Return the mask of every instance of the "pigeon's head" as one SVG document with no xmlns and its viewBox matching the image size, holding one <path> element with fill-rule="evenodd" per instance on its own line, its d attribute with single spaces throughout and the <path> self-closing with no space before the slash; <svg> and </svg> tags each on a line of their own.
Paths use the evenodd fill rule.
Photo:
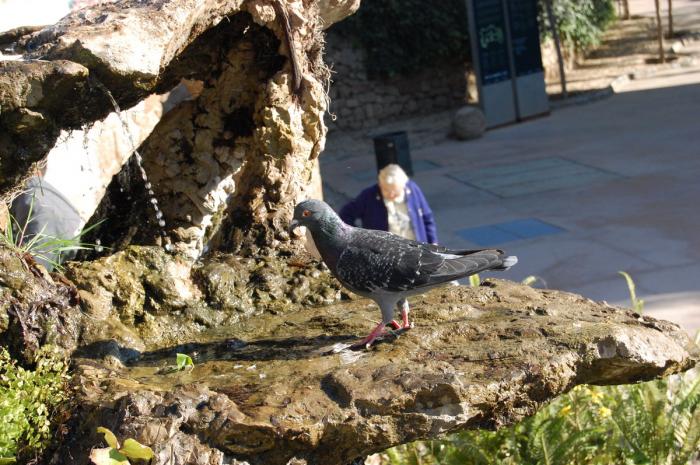
<svg viewBox="0 0 700 465">
<path fill-rule="evenodd" d="M 316 226 L 339 221 L 338 217 L 328 204 L 322 201 L 313 199 L 300 202 L 295 208 L 294 215 L 289 227 L 289 231 L 293 232 L 296 227 L 303 226 L 312 229 Z"/>
</svg>

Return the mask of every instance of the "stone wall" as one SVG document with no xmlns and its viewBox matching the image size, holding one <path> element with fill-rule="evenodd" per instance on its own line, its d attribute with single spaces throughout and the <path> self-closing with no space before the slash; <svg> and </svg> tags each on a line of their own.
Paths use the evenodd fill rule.
<svg viewBox="0 0 700 465">
<path fill-rule="evenodd" d="M 436 69 L 429 69 L 413 76 L 377 80 L 368 78 L 362 50 L 353 46 L 350 41 L 331 29 L 327 34 L 325 59 L 333 71 L 330 93 L 330 112 L 336 119 L 327 118 L 329 129 L 354 129 L 369 128 L 394 119 L 457 107 L 465 103 L 467 92 L 466 66 L 447 66 Z"/>
<path fill-rule="evenodd" d="M 404 117 L 432 113 L 437 111 L 459 107 L 465 103 L 474 103 L 478 100 L 475 77 L 468 64 L 464 66 L 444 66 L 438 69 L 429 69 L 413 76 L 382 79 L 369 79 L 364 62 L 363 51 L 338 33 L 331 30 L 327 34 L 325 59 L 333 71 L 331 88 L 329 93 L 331 118 L 327 118 L 329 129 L 347 130 L 369 128 Z M 553 41 L 545 40 L 542 44 L 542 59 L 547 81 L 556 81 L 560 78 L 556 52 Z M 578 54 L 570 48 L 564 47 L 563 51 L 566 71 L 574 69 Z"/>
</svg>

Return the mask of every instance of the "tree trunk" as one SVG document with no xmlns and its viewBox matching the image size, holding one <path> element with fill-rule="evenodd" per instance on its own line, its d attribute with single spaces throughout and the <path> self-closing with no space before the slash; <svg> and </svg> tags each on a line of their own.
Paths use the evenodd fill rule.
<svg viewBox="0 0 700 465">
<path fill-rule="evenodd" d="M 631 15 L 630 16 L 629 0 L 623 0 L 623 19 L 628 20 L 630 19 Z"/>
<path fill-rule="evenodd" d="M 553 12 L 552 4 L 551 0 L 546 0 L 545 4 L 549 23 L 556 50 L 558 62 L 562 97 L 567 99 L 568 95 L 566 84 L 565 66 L 561 49 L 560 37 L 557 26 L 557 22 Z"/>
<path fill-rule="evenodd" d="M 672 0 L 668 0 L 668 37 L 669 39 L 673 39 L 674 35 L 673 20 L 673 4 Z"/>
<path fill-rule="evenodd" d="M 659 49 L 659 59 L 660 63 L 665 63 L 665 53 L 663 41 L 663 28 L 661 20 L 660 0 L 655 0 L 656 17 L 657 25 L 657 34 Z"/>
</svg>

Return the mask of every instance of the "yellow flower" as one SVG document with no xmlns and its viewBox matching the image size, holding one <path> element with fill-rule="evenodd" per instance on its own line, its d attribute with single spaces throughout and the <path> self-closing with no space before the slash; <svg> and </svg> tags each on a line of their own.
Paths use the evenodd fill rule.
<svg viewBox="0 0 700 465">
<path fill-rule="evenodd" d="M 559 414 L 563 416 L 567 415 L 571 410 L 573 408 L 569 405 L 566 405 L 560 409 Z"/>
<path fill-rule="evenodd" d="M 590 391 L 590 396 L 592 401 L 598 403 L 600 402 L 603 396 L 599 391 Z"/>
<path fill-rule="evenodd" d="M 598 410 L 599 415 L 603 418 L 607 418 L 611 416 L 611 412 L 612 413 L 610 409 L 604 406 L 601 406 Z"/>
</svg>

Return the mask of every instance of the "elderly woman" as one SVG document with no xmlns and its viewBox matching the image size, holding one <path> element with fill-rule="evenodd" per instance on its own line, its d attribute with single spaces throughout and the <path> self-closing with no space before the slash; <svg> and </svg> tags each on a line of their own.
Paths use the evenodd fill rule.
<svg viewBox="0 0 700 465">
<path fill-rule="evenodd" d="M 388 231 L 406 238 L 429 243 L 437 243 L 437 232 L 432 212 L 423 194 L 417 184 L 410 180 L 401 167 L 396 164 L 389 164 L 379 172 L 378 183 L 362 191 L 357 197 L 342 208 L 339 213 L 342 220 L 351 225 L 355 225 L 357 219 L 361 220 L 363 228 Z"/>
</svg>

